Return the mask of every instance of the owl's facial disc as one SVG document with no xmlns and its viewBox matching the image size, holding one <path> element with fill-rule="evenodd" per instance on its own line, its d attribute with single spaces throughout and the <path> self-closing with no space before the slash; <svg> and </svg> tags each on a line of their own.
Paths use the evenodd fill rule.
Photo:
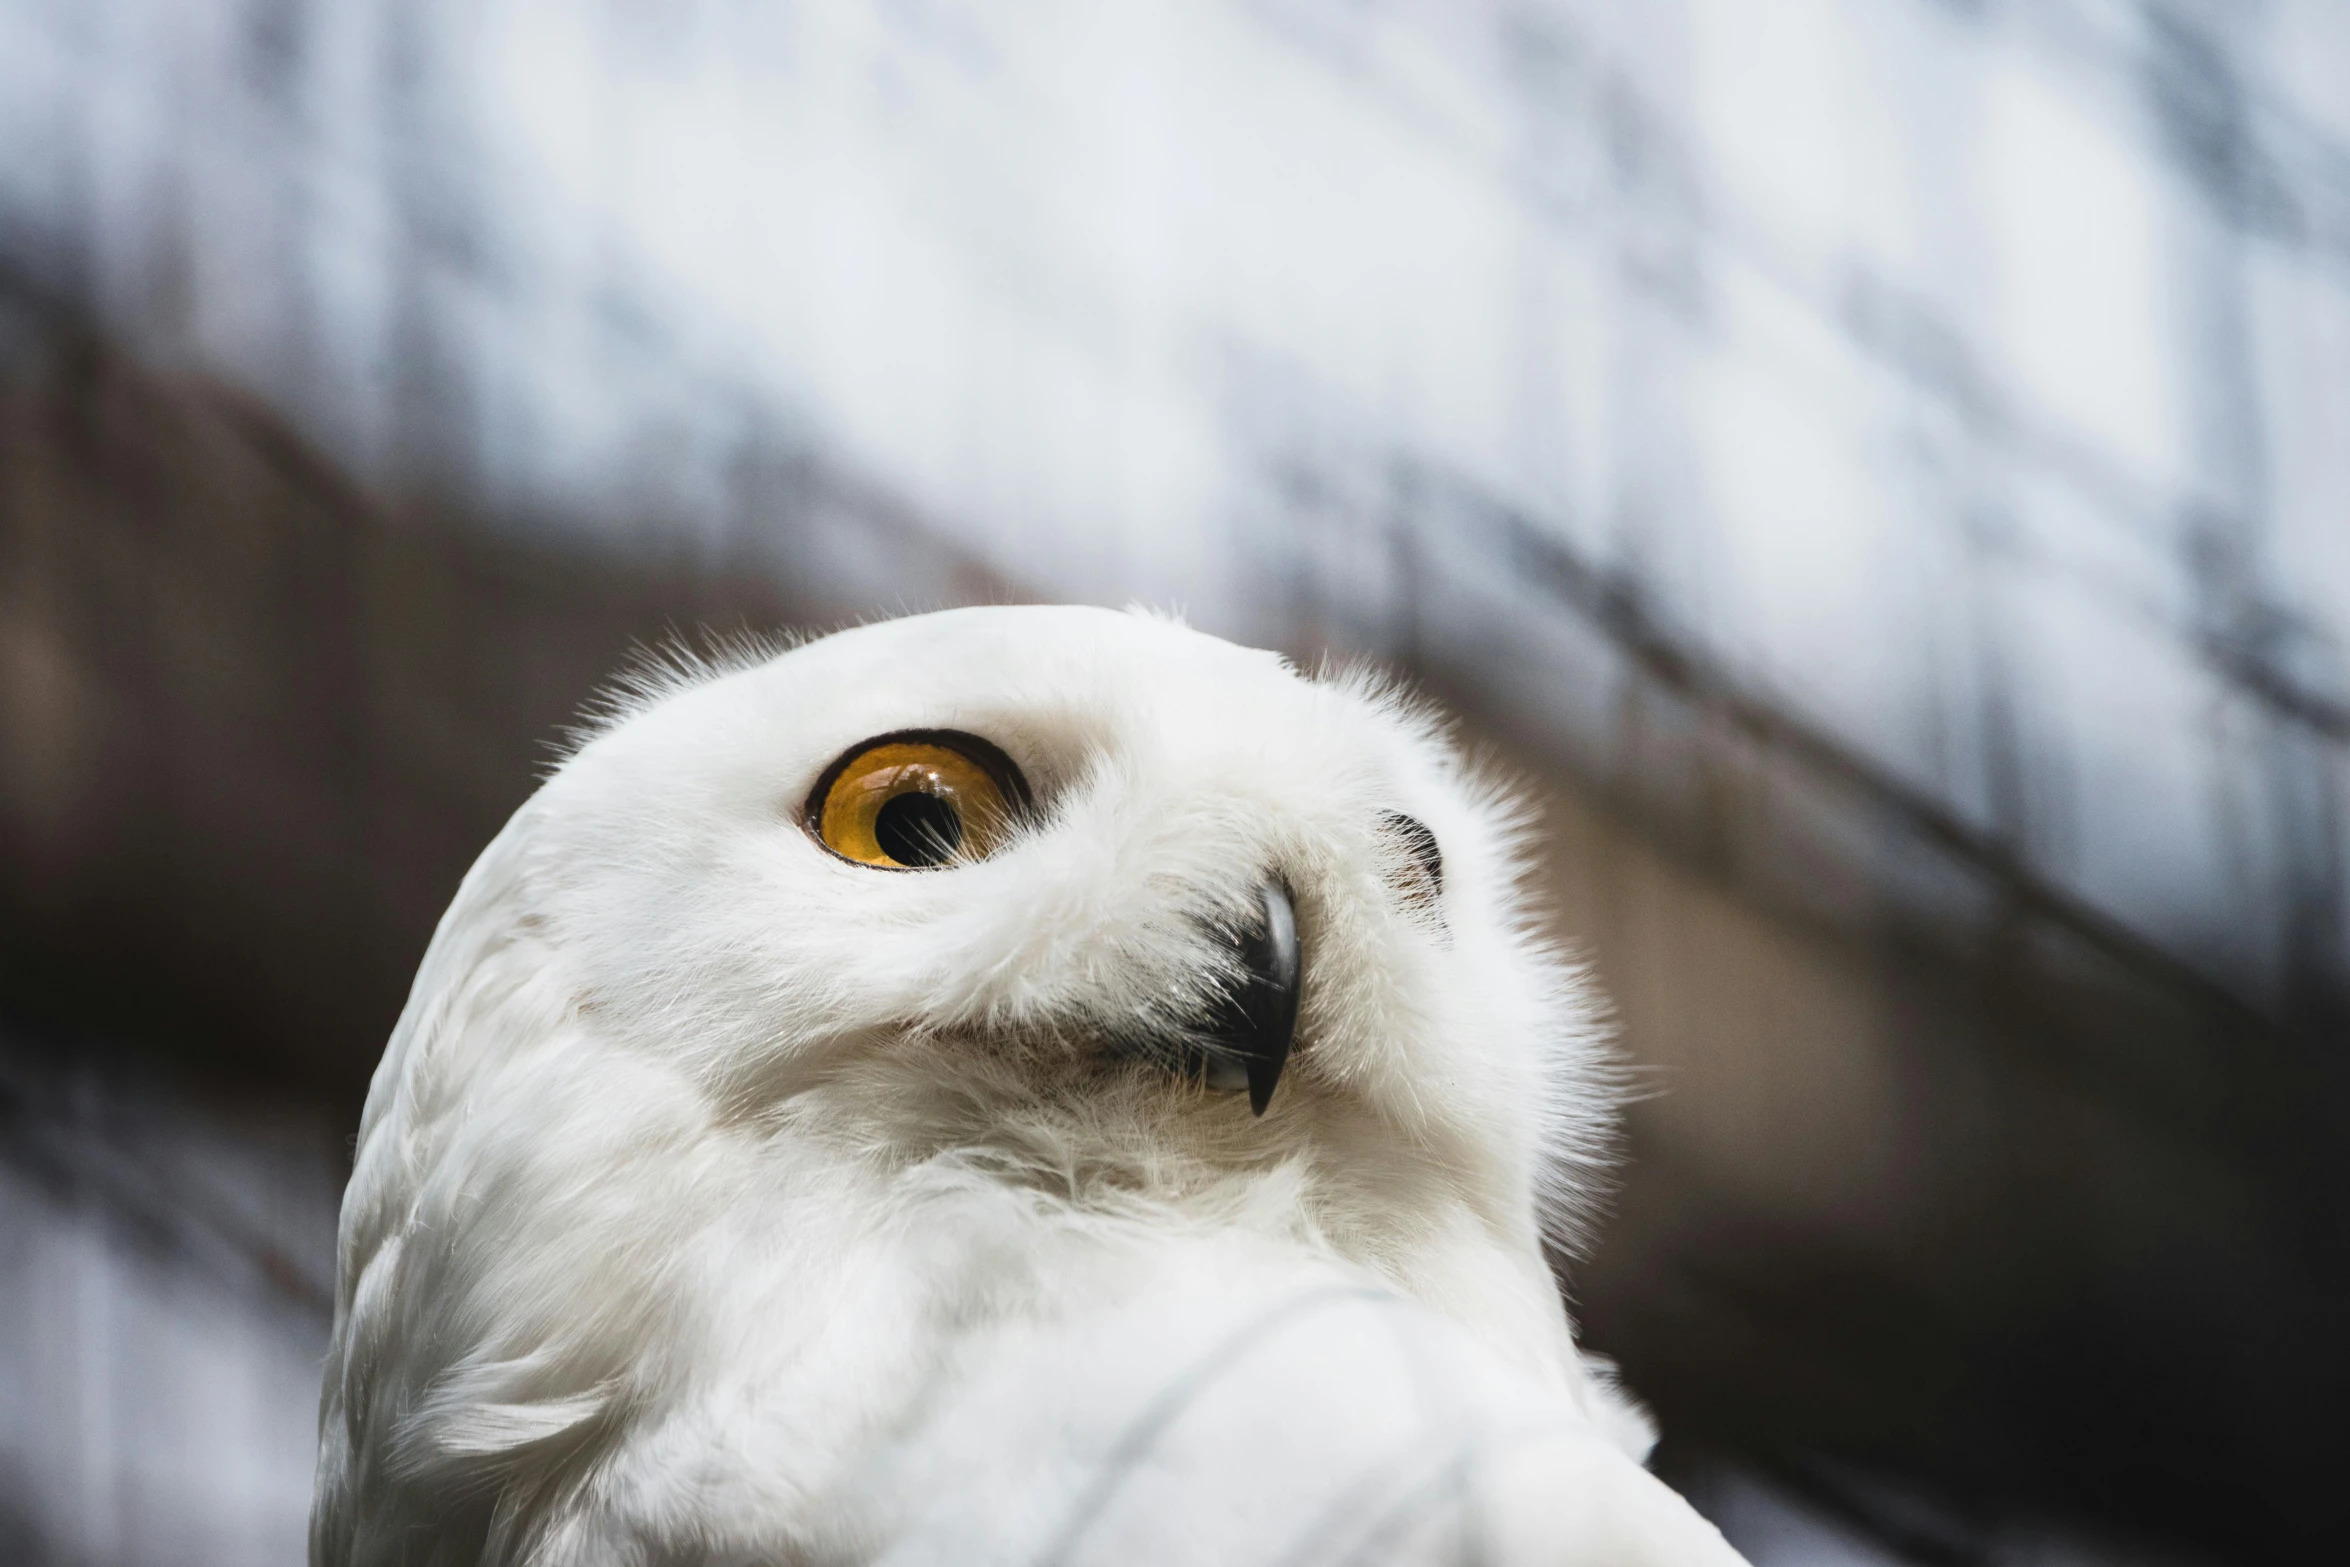
<svg viewBox="0 0 2350 1567">
<path fill-rule="evenodd" d="M 860 865 L 891 871 L 942 869 L 984 858 L 1033 812 L 1033 797 L 1019 769 L 1001 749 L 976 735 L 944 730 L 895 732 L 864 741 L 835 760 L 812 789 L 802 817 L 811 836 L 830 853 Z M 1287 886 L 1275 875 L 1260 882 L 1253 920 L 1216 931 L 1231 946 L 1235 978 L 1218 991 L 1204 1014 L 1180 1028 L 1171 1047 L 1163 1042 L 1131 1053 L 1162 1059 L 1216 1091 L 1247 1091 L 1254 1114 L 1263 1115 L 1287 1062 L 1295 1032 L 1302 968 L 1294 907 Z"/>
</svg>

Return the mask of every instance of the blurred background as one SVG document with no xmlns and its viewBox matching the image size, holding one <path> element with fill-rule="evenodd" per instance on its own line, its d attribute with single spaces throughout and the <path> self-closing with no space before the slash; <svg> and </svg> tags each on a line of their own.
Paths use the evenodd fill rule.
<svg viewBox="0 0 2350 1567">
<path fill-rule="evenodd" d="M 2348 1524 L 2341 1411 L 2350 1396 L 2350 7 L 2292 0 L 0 0 L 0 1559 L 89 1565 L 300 1562 L 336 1203 L 363 1088 L 439 910 L 592 691 L 644 643 L 981 601 L 1147 601 L 1252 644 L 1381 660 L 1443 699 L 1544 801 L 1549 903 L 1596 965 L 1647 1080 L 1614 1219 L 1569 1280 L 1578 1317 L 1662 1419 L 1661 1464 L 1759 1564 L 2308 1562 Z"/>
</svg>

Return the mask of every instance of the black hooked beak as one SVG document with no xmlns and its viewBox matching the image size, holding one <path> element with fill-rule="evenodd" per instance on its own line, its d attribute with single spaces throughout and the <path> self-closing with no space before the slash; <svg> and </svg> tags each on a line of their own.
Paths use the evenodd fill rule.
<svg viewBox="0 0 2350 1567">
<path fill-rule="evenodd" d="M 1301 959 L 1294 909 L 1287 888 L 1275 877 L 1259 887 L 1260 921 L 1232 932 L 1242 976 L 1240 987 L 1222 996 L 1208 1018 L 1201 1038 L 1209 1087 L 1230 1090 L 1246 1085 L 1253 1114 L 1263 1115 L 1288 1059 L 1294 1035 L 1301 979 Z"/>
</svg>

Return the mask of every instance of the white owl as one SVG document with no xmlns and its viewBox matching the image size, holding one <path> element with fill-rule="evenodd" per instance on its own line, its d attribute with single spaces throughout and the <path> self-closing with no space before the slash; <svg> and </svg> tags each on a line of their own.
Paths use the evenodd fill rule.
<svg viewBox="0 0 2350 1567">
<path fill-rule="evenodd" d="M 1160 618 L 1076 608 L 994 608 L 913 617 L 645 684 L 557 769 L 473 866 L 432 943 L 370 1092 L 341 1223 L 337 1313 L 323 1399 L 312 1560 L 329 1564 L 1269 1563 L 1736 1563 L 1714 1530 L 1640 1467 L 1646 1425 L 1574 1345 L 1544 1246 L 1572 1240 L 1613 1112 L 1600 1034 L 1582 979 L 1534 937 L 1517 894 L 1519 814 L 1466 771 L 1432 719 L 1366 677 L 1317 678 Z"/>
</svg>

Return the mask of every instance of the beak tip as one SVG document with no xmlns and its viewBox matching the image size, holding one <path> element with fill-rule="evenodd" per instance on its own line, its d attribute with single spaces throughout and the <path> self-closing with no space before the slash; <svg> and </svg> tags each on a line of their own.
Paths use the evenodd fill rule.
<svg viewBox="0 0 2350 1567">
<path fill-rule="evenodd" d="M 1252 1058 L 1247 1065 L 1249 1099 L 1253 1116 L 1260 1117 L 1264 1115 L 1281 1074 L 1284 1062 L 1262 1058 Z"/>
<path fill-rule="evenodd" d="M 1253 1116 L 1265 1115 L 1292 1051 L 1297 1020 L 1301 965 L 1295 914 L 1287 888 L 1275 877 L 1260 887 L 1261 921 L 1254 927 L 1221 927 L 1223 938 L 1233 943 L 1239 983 L 1216 996 L 1211 1008 L 1177 1048 L 1185 1069 L 1219 1094 L 1246 1088 Z"/>
<path fill-rule="evenodd" d="M 1252 974 L 1264 995 L 1258 1015 L 1258 1050 L 1247 1058 L 1247 1075 L 1252 1113 L 1260 1118 L 1265 1112 L 1285 1066 L 1293 1042 L 1301 967 L 1294 909 L 1286 885 L 1272 877 L 1259 888 L 1265 924 L 1250 953 Z"/>
</svg>

